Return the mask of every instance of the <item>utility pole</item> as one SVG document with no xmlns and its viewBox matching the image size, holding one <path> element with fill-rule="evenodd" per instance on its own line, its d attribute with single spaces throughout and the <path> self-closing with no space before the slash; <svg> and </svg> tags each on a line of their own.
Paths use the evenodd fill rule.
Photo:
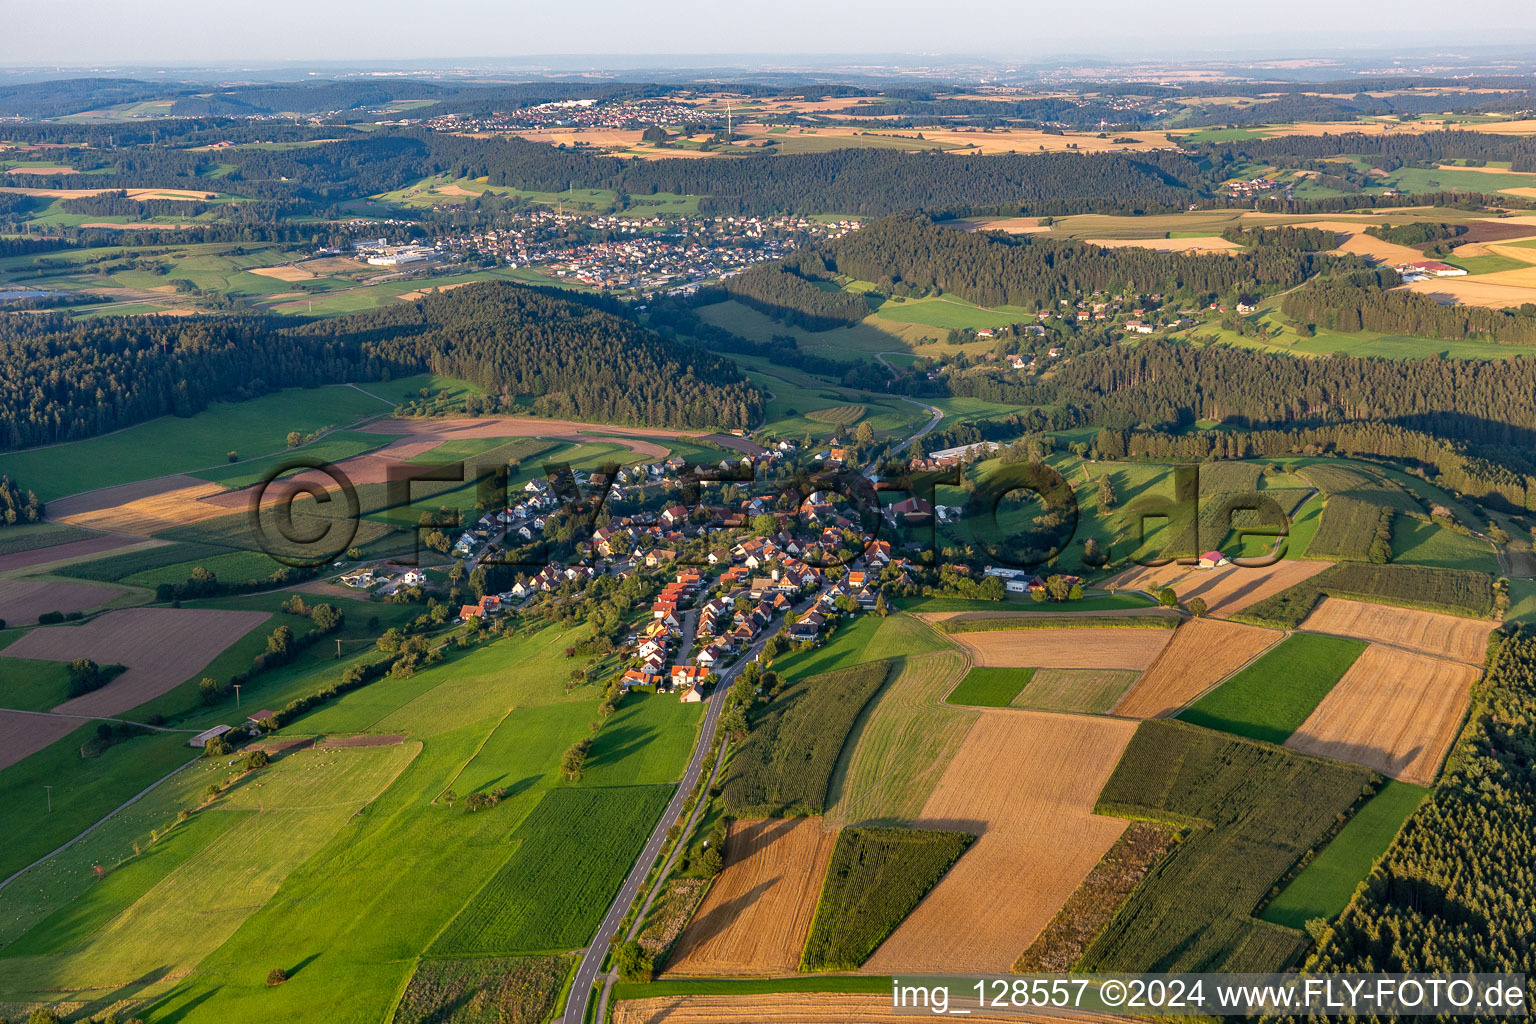
<svg viewBox="0 0 1536 1024">
<path fill-rule="evenodd" d="M 47 810 L 51 815 L 51 785 L 44 784 L 44 787 L 46 792 L 47 802 Z"/>
<path fill-rule="evenodd" d="M 341 656 L 341 646 L 342 642 L 340 638 L 336 638 L 336 657 L 338 661 Z"/>
<path fill-rule="evenodd" d="M 237 711 L 240 707 L 240 694 L 241 684 L 233 684 L 233 688 L 237 699 Z"/>
</svg>

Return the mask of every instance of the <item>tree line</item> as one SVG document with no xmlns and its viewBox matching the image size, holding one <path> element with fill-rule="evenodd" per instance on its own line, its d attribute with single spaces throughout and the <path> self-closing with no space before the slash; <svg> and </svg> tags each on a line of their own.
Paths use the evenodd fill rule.
<svg viewBox="0 0 1536 1024">
<path fill-rule="evenodd" d="M 1192 255 L 1132 247 L 1108 248 L 1082 242 L 960 231 L 941 227 L 922 214 L 899 214 L 873 223 L 828 245 L 827 260 L 838 272 L 891 291 L 903 288 L 916 293 L 950 292 L 984 306 L 1012 305 L 1036 310 L 1098 291 L 1178 295 L 1195 301 L 1245 291 L 1262 294 L 1297 286 L 1321 270 L 1366 265 L 1357 258 L 1317 255 L 1280 242 L 1300 240 L 1301 236 L 1280 236 L 1250 252 L 1233 255 Z"/>
<path fill-rule="evenodd" d="M 510 284 L 490 283 L 432 295 L 417 302 L 289 328 L 259 317 L 215 316 L 117 318 L 78 323 L 59 313 L 0 318 L 0 448 L 19 448 L 92 436 L 167 414 L 190 416 L 214 401 L 244 400 L 279 389 L 433 372 L 470 380 L 491 396 L 495 408 L 510 408 L 529 398 L 536 414 L 654 425 L 747 427 L 761 418 L 762 398 L 727 359 L 690 347 L 672 348 L 653 332 L 591 305 Z"/>
<path fill-rule="evenodd" d="M 1347 333 L 1364 331 L 1448 340 L 1479 339 L 1517 345 L 1536 344 L 1536 304 L 1527 303 L 1517 308 L 1498 309 L 1458 304 L 1442 305 L 1426 294 L 1361 286 L 1361 276 L 1347 275 L 1341 279 L 1315 282 L 1285 295 L 1281 301 L 1281 311 L 1291 320 Z"/>
</svg>

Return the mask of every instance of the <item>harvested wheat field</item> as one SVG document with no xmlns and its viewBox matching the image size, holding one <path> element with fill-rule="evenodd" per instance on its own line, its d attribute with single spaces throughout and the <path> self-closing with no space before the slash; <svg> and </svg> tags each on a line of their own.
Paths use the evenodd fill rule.
<svg viewBox="0 0 1536 1024">
<path fill-rule="evenodd" d="M 1480 673 L 1478 668 L 1372 643 L 1285 744 L 1298 751 L 1357 763 L 1406 782 L 1431 786 L 1440 764 L 1456 736 L 1470 697 L 1470 689 Z"/>
<path fill-rule="evenodd" d="M 1134 721 L 1011 710 L 983 712 L 922 811 L 921 826 L 980 833 L 972 847 L 863 966 L 862 973 L 882 975 L 903 972 L 1006 972 L 1052 918 L 1122 833 L 1128 823 L 1092 813 L 1099 794 L 1138 725 Z"/>
<path fill-rule="evenodd" d="M 1113 709 L 1114 714 L 1135 718 L 1164 717 L 1175 713 L 1283 638 L 1284 632 L 1218 620 L 1203 618 L 1189 621 L 1176 630 L 1172 641 L 1130 691 Z"/>
<path fill-rule="evenodd" d="M 1191 572 L 1191 567 L 1171 563 L 1161 566 L 1132 566 L 1106 581 L 1103 586 L 1111 591 L 1138 590 L 1151 593 L 1182 578 Z"/>
<path fill-rule="evenodd" d="M 1153 628 L 1049 628 L 1037 629 L 998 630 L 950 635 L 950 639 L 967 652 L 977 666 L 992 667 L 1146 669 L 1153 663 L 1174 634 L 1176 630 Z"/>
<path fill-rule="evenodd" d="M 135 608 L 109 612 L 83 624 L 35 628 L 0 652 L 0 666 L 5 657 L 60 661 L 88 658 L 102 665 L 121 664 L 128 668 L 104 687 L 56 706 L 53 711 L 65 714 L 109 716 L 120 714 L 168 691 L 193 676 L 225 648 L 271 617 L 269 612 L 255 611 L 156 608 Z"/>
<path fill-rule="evenodd" d="M 14 626 L 34 623 L 41 614 L 53 611 L 68 613 L 100 607 L 126 591 L 120 588 L 77 583 L 55 582 L 39 580 L 0 580 L 0 619 Z"/>
<path fill-rule="evenodd" d="M 1107 248 L 1124 248 L 1131 247 L 1149 249 L 1164 252 L 1195 253 L 1209 253 L 1239 251 L 1243 246 L 1215 235 L 1199 237 L 1128 239 L 1107 239 L 1093 238 L 1081 239 L 1085 243 Z"/>
<path fill-rule="evenodd" d="M 1042 233 L 1050 233 L 1052 229 L 1039 223 L 1039 218 L 1029 217 L 1013 217 L 972 222 L 965 228 L 975 231 L 1001 231 L 1011 234 Z"/>
<path fill-rule="evenodd" d="M 1341 242 L 1333 252 L 1366 256 L 1386 265 L 1394 265 L 1421 261 L 1425 259 L 1424 253 L 1420 250 L 1382 240 L 1360 231 Z"/>
<path fill-rule="evenodd" d="M 819 818 L 739 820 L 730 827 L 725 867 L 680 937 L 664 974 L 772 976 L 796 972 L 835 840 L 835 832 L 825 830 Z"/>
<path fill-rule="evenodd" d="M 1173 587 L 1182 602 L 1198 597 L 1206 602 L 1209 614 L 1219 617 L 1226 617 L 1315 575 L 1333 563 L 1323 561 L 1283 559 L 1267 567 L 1246 567 L 1234 565 L 1204 570 L 1195 569 Z"/>
<path fill-rule="evenodd" d="M 1506 308 L 1536 301 L 1536 274 L 1526 270 L 1514 270 L 1465 278 L 1433 279 L 1414 282 L 1400 286 L 1400 290 L 1407 290 L 1429 295 L 1440 303 L 1455 303 L 1493 308 Z M 1507 275 L 1521 275 L 1513 279 Z"/>
<path fill-rule="evenodd" d="M 249 273 L 274 279 L 285 282 L 295 282 L 313 279 L 316 275 L 310 271 L 291 265 L 276 266 L 248 269 Z"/>
<path fill-rule="evenodd" d="M 51 519 L 73 525 L 112 532 L 146 536 L 165 529 L 227 514 L 226 510 L 200 501 L 204 497 L 222 492 L 222 486 L 182 474 L 175 474 L 91 491 L 49 502 L 47 511 Z"/>
<path fill-rule="evenodd" d="M 915 1020 L 911 1014 L 900 1015 L 892 1011 L 892 995 L 885 993 L 768 993 L 752 995 L 696 995 L 668 996 L 619 1001 L 614 1004 L 612 1024 L 901 1024 Z M 964 1020 L 993 1024 L 1142 1024 L 1133 1018 L 1088 1013 L 1065 1015 L 1019 1013 L 997 1016 L 968 1013 Z M 935 1016 L 925 1011 L 920 1017 Z"/>
<path fill-rule="evenodd" d="M 967 667 L 963 655 L 953 650 L 903 658 L 900 666 L 859 717 L 844 746 L 842 757 L 829 785 L 826 820 L 841 825 L 916 818 L 977 719 L 979 713 L 943 704 L 943 699 L 963 675 Z"/>
<path fill-rule="evenodd" d="M 1413 609 L 1386 606 L 1325 596 L 1299 627 L 1304 630 L 1341 635 L 1378 642 L 1481 666 L 1485 658 L 1488 637 L 1495 625 L 1488 621 Z"/>
<path fill-rule="evenodd" d="M 1038 669 L 1008 706 L 1036 710 L 1087 713 L 1103 713 L 1109 711 L 1135 682 L 1140 674 L 1133 670 L 1095 669 Z"/>
<path fill-rule="evenodd" d="M 11 193 L 54 198 L 82 198 L 91 197 L 114 191 L 123 191 L 130 200 L 149 200 L 158 199 L 195 201 L 204 200 L 209 192 L 175 189 L 153 188 L 131 188 L 123 190 L 105 189 L 58 189 L 23 187 L 0 187 L 0 193 Z M 146 227 L 162 227 L 165 225 L 146 225 Z M 124 225 L 107 225 L 111 227 L 120 227 Z"/>
</svg>

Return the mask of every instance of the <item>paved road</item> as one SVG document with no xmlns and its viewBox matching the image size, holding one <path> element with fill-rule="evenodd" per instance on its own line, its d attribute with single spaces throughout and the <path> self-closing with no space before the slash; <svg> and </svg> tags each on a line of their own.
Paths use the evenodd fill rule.
<svg viewBox="0 0 1536 1024">
<path fill-rule="evenodd" d="M 706 702 L 706 715 L 688 767 L 672 799 L 612 904 L 590 945 L 584 952 L 562 1018 L 563 1024 L 583 1024 L 593 984 L 599 977 L 599 969 L 623 918 L 639 893 L 640 888 L 661 850 L 671 825 L 680 817 L 687 799 L 698 783 L 706 753 L 712 749 L 726 693 L 737 674 L 759 654 L 773 632 L 770 627 L 748 648 L 734 665 L 720 674 L 720 682 Z M 795 610 L 803 610 L 819 597 L 818 593 Z"/>
</svg>

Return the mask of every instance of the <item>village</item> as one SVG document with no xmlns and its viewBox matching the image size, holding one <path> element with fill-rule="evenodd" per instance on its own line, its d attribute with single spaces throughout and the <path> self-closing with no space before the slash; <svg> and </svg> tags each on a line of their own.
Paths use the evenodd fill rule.
<svg viewBox="0 0 1536 1024">
<path fill-rule="evenodd" d="M 515 211 L 508 226 L 446 235 L 403 245 L 380 238 L 354 242 L 353 252 L 371 266 L 408 270 L 432 270 L 469 262 L 537 270 L 549 276 L 596 289 L 646 293 L 662 290 L 686 294 L 706 282 L 727 277 L 760 262 L 781 258 L 808 244 L 832 240 L 858 228 L 857 220 L 822 221 L 792 215 L 748 216 L 651 215 L 627 213 L 593 215 L 569 210 L 534 207 Z"/>
</svg>

